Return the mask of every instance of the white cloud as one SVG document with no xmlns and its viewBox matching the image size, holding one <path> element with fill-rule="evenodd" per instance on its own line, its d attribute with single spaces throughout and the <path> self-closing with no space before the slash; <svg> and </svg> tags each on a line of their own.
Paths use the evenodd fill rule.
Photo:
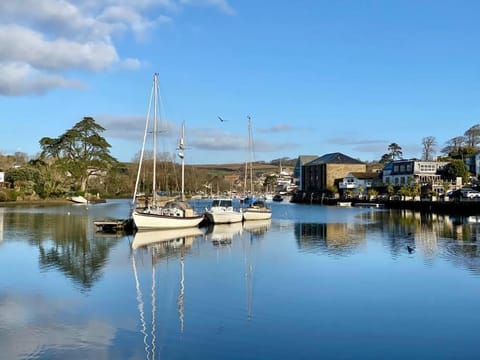
<svg viewBox="0 0 480 360">
<path fill-rule="evenodd" d="M 0 95 L 19 95 L 45 92 L 58 87 L 80 87 L 80 81 L 66 80 L 64 72 L 79 71 L 135 70 L 141 67 L 142 60 L 133 58 L 123 59 L 119 53 L 117 41 L 121 41 L 120 35 L 130 32 L 139 40 L 146 39 L 157 27 L 173 22 L 172 16 L 182 7 L 193 5 L 215 7 L 226 13 L 233 14 L 233 10 L 226 0 L 48 0 L 2 0 L 0 4 L 0 73 L 8 75 L 9 79 L 0 79 Z M 15 84 L 17 80 L 26 78 L 27 82 Z M 34 79 L 30 78 L 30 74 L 35 74 Z"/>
<path fill-rule="evenodd" d="M 98 41 L 94 42 L 86 42 L 82 43 L 59 38 L 52 41 L 47 40 L 42 34 L 17 25 L 0 26 L 0 61 L 7 62 L 18 62 L 22 61 L 29 64 L 33 67 L 40 69 L 80 69 L 101 70 L 110 67 L 113 63 L 118 62 L 119 58 L 113 45 L 107 42 Z"/>
<path fill-rule="evenodd" d="M 36 70 L 29 65 L 24 63 L 12 63 L 4 64 L 0 63 L 0 94 L 8 96 L 13 96 L 33 94 L 43 94 L 52 89 L 59 88 L 84 88 L 87 86 L 78 80 L 70 80 L 58 75 L 53 75 L 43 72 L 43 73 Z"/>
</svg>

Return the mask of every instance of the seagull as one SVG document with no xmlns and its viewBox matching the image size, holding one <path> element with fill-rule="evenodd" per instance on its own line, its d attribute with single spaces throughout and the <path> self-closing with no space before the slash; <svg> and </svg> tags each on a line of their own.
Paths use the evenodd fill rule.
<svg viewBox="0 0 480 360">
<path fill-rule="evenodd" d="M 228 121 L 228 120 L 221 118 L 223 117 L 217 116 L 220 121 L 223 122 Z"/>
</svg>

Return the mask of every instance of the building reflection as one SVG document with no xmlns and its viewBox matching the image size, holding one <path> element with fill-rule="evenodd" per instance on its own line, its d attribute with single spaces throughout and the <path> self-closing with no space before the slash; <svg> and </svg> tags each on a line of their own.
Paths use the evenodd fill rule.
<svg viewBox="0 0 480 360">
<path fill-rule="evenodd" d="M 295 237 L 297 241 L 299 249 L 306 252 L 324 252 L 337 255 L 347 255 L 355 251 L 355 249 L 364 244 L 366 237 L 366 226 L 362 224 L 334 223 L 296 223 L 294 227 Z"/>
<path fill-rule="evenodd" d="M 441 256 L 457 266 L 468 269 L 480 275 L 480 253 L 478 249 L 478 241 L 480 237 L 480 222 L 478 216 L 455 216 L 449 215 L 417 212 L 409 210 L 391 210 L 376 213 L 377 222 L 384 237 L 388 242 L 393 257 L 405 255 L 405 250 L 407 245 L 415 248 L 415 253 L 429 261 Z"/>
</svg>

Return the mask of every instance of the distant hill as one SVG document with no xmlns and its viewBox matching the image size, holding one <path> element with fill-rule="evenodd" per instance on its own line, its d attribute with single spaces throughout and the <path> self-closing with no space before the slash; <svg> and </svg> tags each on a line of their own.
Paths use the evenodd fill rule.
<svg viewBox="0 0 480 360">
<path fill-rule="evenodd" d="M 245 168 L 245 163 L 233 163 L 229 164 L 211 164 L 193 165 L 189 165 L 190 167 L 200 169 L 207 170 L 208 172 L 229 173 L 244 172 Z M 259 171 L 267 173 L 279 172 L 279 166 L 277 165 L 267 164 L 263 162 L 256 162 L 251 164 L 254 171 Z"/>
</svg>

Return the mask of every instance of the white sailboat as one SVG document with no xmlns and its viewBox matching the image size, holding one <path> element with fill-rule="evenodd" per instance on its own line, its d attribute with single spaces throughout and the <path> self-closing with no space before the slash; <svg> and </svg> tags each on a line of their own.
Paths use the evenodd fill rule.
<svg viewBox="0 0 480 360">
<path fill-rule="evenodd" d="M 184 200 L 184 153 L 185 149 L 184 140 L 184 122 L 182 125 L 182 133 L 178 149 L 178 154 L 181 159 L 182 175 L 182 180 L 181 199 L 169 201 L 161 206 L 157 193 L 156 182 L 156 163 L 158 123 L 157 117 L 159 98 L 158 73 L 155 73 L 151 95 L 149 109 L 146 121 L 143 143 L 140 158 L 133 200 L 133 208 L 132 217 L 135 225 L 138 230 L 159 229 L 170 229 L 194 227 L 198 226 L 204 218 L 203 214 L 196 214 L 193 208 Z M 147 205 L 142 209 L 136 206 L 141 175 L 147 137 L 150 132 L 153 134 L 153 172 L 152 203 Z M 154 110 L 153 123 L 153 130 L 151 130 L 149 125 L 150 112 L 152 101 Z"/>
<path fill-rule="evenodd" d="M 243 220 L 266 220 L 271 219 L 272 213 L 270 207 L 269 208 L 263 198 L 259 198 L 253 200 L 243 211 Z M 251 117 L 247 115 L 248 121 L 248 144 L 249 162 L 248 160 L 249 168 L 246 164 L 245 171 L 245 180 L 249 175 L 250 181 L 250 193 L 253 198 L 253 175 L 252 162 L 251 155 L 253 151 L 252 136 Z"/>
</svg>

